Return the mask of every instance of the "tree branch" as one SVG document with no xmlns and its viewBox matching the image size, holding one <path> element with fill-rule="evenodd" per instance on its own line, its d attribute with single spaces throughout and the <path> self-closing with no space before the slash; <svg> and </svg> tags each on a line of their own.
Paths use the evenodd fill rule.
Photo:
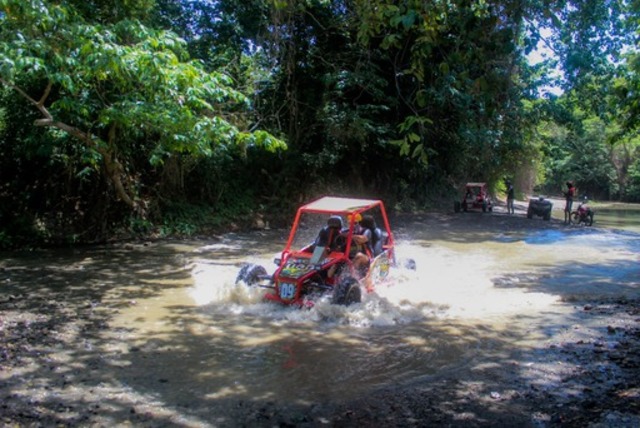
<svg viewBox="0 0 640 428">
<path fill-rule="evenodd" d="M 51 81 L 49 81 L 46 88 L 45 87 L 45 91 L 41 98 L 37 103 L 37 106 L 42 107 L 40 106 L 44 106 L 45 102 L 49 95 L 51 91 L 53 84 Z"/>
<path fill-rule="evenodd" d="M 22 97 L 26 99 L 38 109 L 47 119 L 51 120 L 53 119 L 51 115 L 41 102 L 44 102 L 50 91 L 51 87 L 51 81 L 48 85 L 43 96 L 40 101 L 37 101 L 31 97 L 24 91 L 19 87 L 12 83 L 0 77 L 0 83 L 5 85 L 19 93 Z"/>
<path fill-rule="evenodd" d="M 52 82 L 49 81 L 41 98 L 37 101 L 28 95 L 27 93 L 17 86 L 0 77 L 0 83 L 4 84 L 17 92 L 30 103 L 36 107 L 44 117 L 34 121 L 34 126 L 45 127 L 51 127 L 59 129 L 80 140 L 88 147 L 97 151 L 102 157 L 106 175 L 113 184 L 120 199 L 136 211 L 139 208 L 133 199 L 126 190 L 122 180 L 123 169 L 121 164 L 116 160 L 111 152 L 98 144 L 93 135 L 60 121 L 56 121 L 48 110 L 44 105 L 52 89 Z M 116 126 L 114 124 L 109 131 L 109 140 L 108 147 L 114 147 L 116 135 Z"/>
</svg>

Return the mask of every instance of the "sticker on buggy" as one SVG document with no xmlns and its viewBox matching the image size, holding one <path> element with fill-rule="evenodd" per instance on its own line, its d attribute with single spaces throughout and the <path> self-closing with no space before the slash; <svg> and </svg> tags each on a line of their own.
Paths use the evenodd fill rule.
<svg viewBox="0 0 640 428">
<path fill-rule="evenodd" d="M 298 278 L 311 271 L 314 265 L 309 264 L 308 259 L 295 259 L 287 262 L 285 266 L 281 272 L 281 276 L 292 278 Z"/>
<path fill-rule="evenodd" d="M 280 298 L 284 300 L 289 300 L 294 298 L 295 296 L 296 287 L 295 283 L 290 283 L 282 282 L 284 283 L 280 283 L 279 288 Z"/>
</svg>

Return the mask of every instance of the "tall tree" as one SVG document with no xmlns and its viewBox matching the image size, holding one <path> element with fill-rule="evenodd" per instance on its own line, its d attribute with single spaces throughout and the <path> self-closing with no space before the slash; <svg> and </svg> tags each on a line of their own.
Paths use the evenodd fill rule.
<svg viewBox="0 0 640 428">
<path fill-rule="evenodd" d="M 247 125 L 241 114 L 248 104 L 247 98 L 233 88 L 233 82 L 224 74 L 205 70 L 200 62 L 189 60 L 183 41 L 171 32 L 151 29 L 134 20 L 125 20 L 104 24 L 89 22 L 66 2 L 0 0 L 0 41 L 0 83 L 14 90 L 42 116 L 33 124 L 67 133 L 78 141 L 112 184 L 118 197 L 133 209 L 143 211 L 144 205 L 136 191 L 135 173 L 127 166 L 129 145 L 142 135 L 154 137 L 155 143 L 146 154 L 150 162 L 160 164 L 170 153 L 189 153 L 196 156 L 210 156 L 219 145 L 254 144 L 269 148 L 282 147 L 282 143 L 263 131 L 248 132 L 237 127 Z M 34 82 L 40 82 L 40 91 L 33 91 Z"/>
<path fill-rule="evenodd" d="M 356 1 L 360 21 L 359 36 L 361 41 L 386 51 L 393 66 L 394 85 L 400 102 L 400 131 L 403 138 L 396 141 L 402 153 L 438 166 L 442 173 L 457 176 L 467 174 L 469 178 L 493 178 L 508 160 L 504 155 L 518 149 L 520 114 L 518 100 L 521 94 L 518 84 L 518 69 L 523 65 L 518 50 L 520 34 L 520 21 L 524 11 L 520 3 L 455 1 L 451 2 L 393 1 Z M 500 150 L 508 146 L 510 150 Z"/>
</svg>

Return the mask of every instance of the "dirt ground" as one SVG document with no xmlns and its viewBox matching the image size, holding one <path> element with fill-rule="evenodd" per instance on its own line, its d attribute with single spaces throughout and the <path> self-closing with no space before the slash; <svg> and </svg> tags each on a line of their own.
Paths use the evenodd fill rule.
<svg viewBox="0 0 640 428">
<path fill-rule="evenodd" d="M 511 353 L 485 356 L 470 368 L 442 373 L 425 382 L 383 389 L 354 401 L 336 400 L 286 407 L 274 402 L 230 402 L 229 419 L 198 418 L 198 409 L 166 407 L 154 400 L 153 394 L 141 396 L 127 386 L 114 382 L 109 358 L 102 352 L 120 346 L 118 332 L 111 329 L 109 323 L 117 308 L 100 305 L 101 293 L 111 284 L 92 284 L 92 291 L 87 294 L 85 272 L 60 272 L 51 266 L 52 261 L 44 258 L 40 265 L 20 266 L 0 259 L 0 425 L 10 427 L 35 426 L 158 426 L 395 427 L 452 426 L 456 427 L 515 426 L 640 427 L 640 298 L 587 298 L 570 302 L 578 309 L 579 318 L 556 335 L 553 342 L 540 343 L 533 356 L 514 349 Z M 520 205 L 518 215 L 511 217 L 497 212 L 481 226 L 497 231 L 543 227 L 562 228 L 562 221 L 556 220 L 547 223 L 526 221 Z M 444 213 L 420 214 L 425 223 L 438 224 Z M 449 218 L 449 227 L 479 227 L 468 222 L 457 222 Z M 35 280 L 41 285 L 34 287 L 27 282 Z"/>
</svg>

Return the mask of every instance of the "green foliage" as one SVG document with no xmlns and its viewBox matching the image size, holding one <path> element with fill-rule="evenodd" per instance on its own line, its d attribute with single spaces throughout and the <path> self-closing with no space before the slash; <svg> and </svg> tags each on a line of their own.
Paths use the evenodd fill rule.
<svg viewBox="0 0 640 428">
<path fill-rule="evenodd" d="M 629 168 L 629 184 L 627 190 L 626 197 L 629 202 L 640 202 L 640 158 L 638 158 L 633 165 Z"/>
<path fill-rule="evenodd" d="M 52 116 L 71 123 L 77 128 L 91 130 L 91 137 L 97 146 L 115 144 L 107 135 L 114 126 L 121 132 L 137 136 L 153 136 L 156 142 L 149 155 L 151 163 L 159 163 L 167 153 L 176 152 L 210 156 L 216 146 L 248 141 L 274 149 L 284 147 L 281 141 L 262 133 L 254 136 L 239 131 L 235 125 L 223 117 L 222 111 L 240 111 L 248 105 L 248 99 L 233 88 L 231 79 L 222 73 L 205 71 L 200 62 L 187 60 L 184 42 L 171 32 L 151 29 L 134 20 L 121 20 L 110 26 L 87 23 L 71 9 L 35 1 L 27 4 L 13 0 L 3 0 L 2 5 L 7 13 L 0 37 L 5 43 L 0 51 L 1 77 L 7 85 L 14 86 L 14 78 L 46 79 L 58 89 L 58 95 L 49 108 Z M 127 144 L 118 140 L 117 145 Z"/>
<path fill-rule="evenodd" d="M 541 129 L 541 134 L 544 140 L 546 189 L 553 193 L 559 193 L 567 180 L 574 181 L 580 192 L 589 196 L 607 199 L 616 194 L 619 190 L 616 169 L 613 158 L 613 148 L 609 143 L 616 132 L 616 127 L 592 114 L 588 114 L 576 107 L 572 113 L 573 120 L 560 125 L 556 122 L 545 122 L 545 127 Z"/>
<path fill-rule="evenodd" d="M 129 219 L 129 229 L 133 234 L 135 236 L 146 236 L 150 234 L 153 230 L 153 223 L 149 220 L 145 218 L 141 218 L 137 216 L 131 216 Z"/>
<path fill-rule="evenodd" d="M 519 76 L 508 73 L 526 65 L 517 61 L 516 49 L 518 21 L 522 9 L 507 7 L 497 7 L 491 3 L 441 2 L 430 3 L 411 1 L 398 4 L 385 1 L 358 1 L 356 5 L 356 12 L 361 23 L 358 34 L 360 41 L 369 46 L 376 46 L 387 52 L 394 64 L 395 84 L 401 104 L 398 132 L 402 138 L 392 140 L 403 156 L 409 156 L 418 162 L 435 164 L 443 172 L 461 180 L 472 179 L 492 180 L 510 168 L 508 154 L 523 148 L 519 146 L 524 115 L 517 100 L 522 95 L 514 83 Z M 510 150 L 501 150 L 507 144 Z M 501 68 L 492 65 L 503 64 Z"/>
<path fill-rule="evenodd" d="M 218 233 L 230 224 L 246 227 L 250 224 L 242 219 L 251 218 L 250 212 L 254 207 L 242 202 L 243 197 L 237 200 L 233 199 L 234 203 L 220 206 L 221 210 L 213 210 L 209 204 L 194 204 L 187 202 L 173 202 L 163 205 L 161 209 L 160 223 L 158 227 L 154 227 L 151 222 L 147 222 L 142 226 L 146 229 L 139 231 L 144 234 L 149 234 L 151 230 L 157 230 L 157 234 L 161 237 L 175 236 L 184 237 L 194 237 L 200 235 L 208 236 L 214 233 Z"/>
<path fill-rule="evenodd" d="M 13 240 L 11 235 L 5 231 L 4 230 L 0 230 L 0 250 L 5 250 L 13 248 Z"/>
<path fill-rule="evenodd" d="M 1 242 L 28 242 L 11 232 L 50 242 L 102 240 L 118 230 L 129 233 L 193 236 L 209 228 L 250 218 L 256 211 L 272 218 L 290 215 L 299 203 L 323 193 L 378 197 L 401 209 L 418 209 L 441 197 L 462 181 L 483 180 L 498 185 L 507 176 L 557 192 L 565 179 L 574 179 L 583 191 L 626 198 L 636 193 L 638 103 L 640 63 L 632 36 L 638 27 L 637 2 L 595 1 L 546 2 L 375 0 L 364 1 L 270 0 L 86 0 L 0 0 L 0 125 L 0 203 L 3 223 L 18 225 L 4 230 Z M 559 55 L 532 66 L 525 57 L 540 41 Z M 551 74 L 558 66 L 565 94 L 557 98 L 540 96 L 540 87 L 560 81 Z M 619 56 L 623 45 L 629 56 Z"/>
<path fill-rule="evenodd" d="M 581 89 L 583 85 L 588 85 L 593 82 L 593 78 L 604 77 L 605 81 L 610 75 L 614 63 L 619 60 L 622 50 L 633 44 L 633 31 L 637 29 L 630 18 L 634 16 L 629 7 L 629 2 L 621 2 L 614 0 L 589 0 L 579 1 L 561 2 L 551 7 L 550 13 L 554 18 L 554 22 L 549 22 L 549 26 L 556 29 L 550 38 L 549 42 L 560 59 L 564 74 L 566 88 Z"/>
<path fill-rule="evenodd" d="M 111 6 L 123 16 L 107 16 L 107 3 L 95 2 L 97 14 L 88 13 L 87 5 L 62 2 L 0 0 L 0 83 L 13 94 L 12 101 L 27 104 L 41 117 L 17 118 L 14 124 L 30 128 L 34 122 L 47 130 L 26 130 L 24 142 L 38 141 L 37 153 L 59 161 L 63 169 L 77 179 L 79 184 L 95 173 L 103 173 L 104 179 L 111 182 L 111 198 L 126 201 L 144 216 L 144 207 L 154 195 L 143 190 L 155 188 L 154 183 L 144 183 L 146 177 L 153 178 L 169 157 L 177 153 L 195 159 L 224 155 L 225 151 L 255 147 L 274 152 L 285 148 L 283 141 L 264 131 L 249 129 L 251 118 L 248 98 L 234 88 L 234 81 L 224 73 L 207 69 L 201 61 L 189 60 L 185 42 L 172 32 L 150 28 L 137 20 L 149 1 L 117 2 Z M 16 156 L 27 155 L 26 145 L 15 146 L 16 141 L 4 140 L 8 147 L 16 146 Z M 98 205 L 107 210 L 116 209 L 107 200 Z M 105 211 L 102 216 L 112 216 Z"/>
<path fill-rule="evenodd" d="M 153 11 L 156 4 L 156 0 L 67 0 L 68 4 L 72 6 L 74 10 L 86 19 L 101 23 L 113 23 L 128 19 L 144 19 Z"/>
</svg>

